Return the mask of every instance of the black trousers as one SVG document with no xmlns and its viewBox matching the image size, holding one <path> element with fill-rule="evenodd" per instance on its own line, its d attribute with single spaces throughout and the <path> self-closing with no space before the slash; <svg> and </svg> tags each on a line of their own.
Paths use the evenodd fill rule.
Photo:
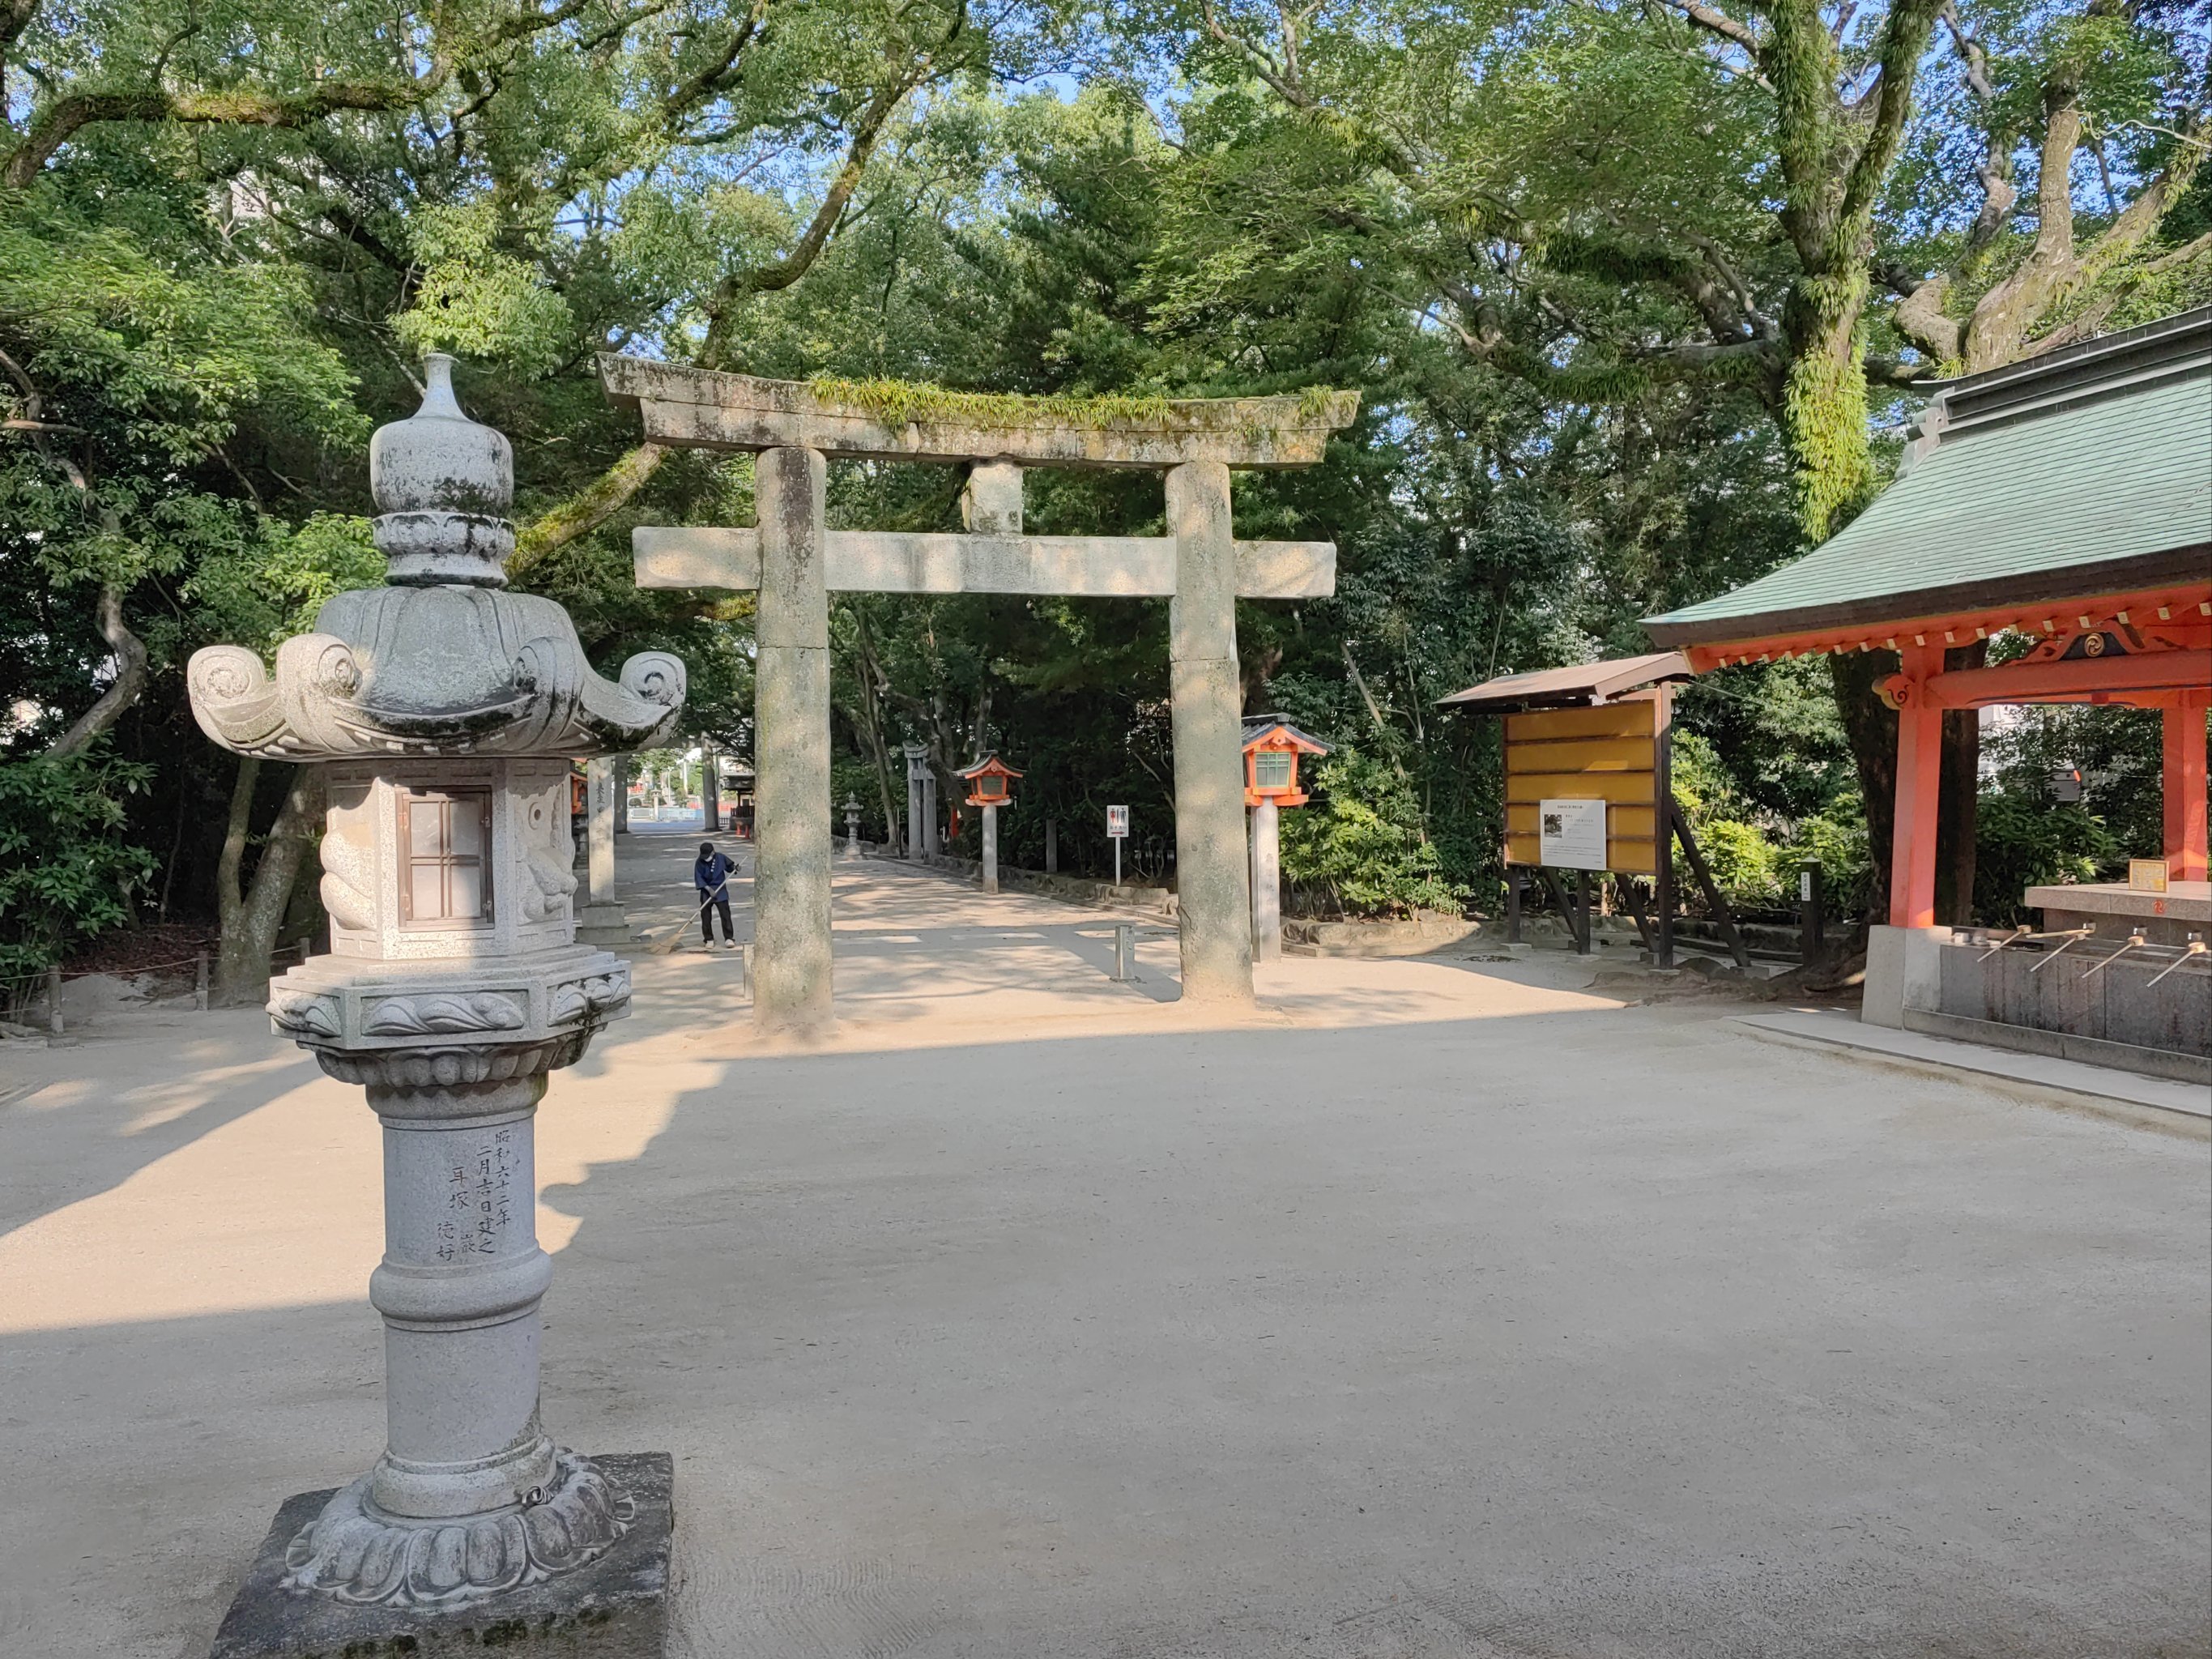
<svg viewBox="0 0 2212 1659">
<path fill-rule="evenodd" d="M 703 941 L 711 944 L 714 940 L 714 915 L 719 913 L 723 939 L 726 943 L 734 940 L 729 902 L 725 890 L 715 893 L 710 900 L 702 893 L 700 916 Z"/>
</svg>

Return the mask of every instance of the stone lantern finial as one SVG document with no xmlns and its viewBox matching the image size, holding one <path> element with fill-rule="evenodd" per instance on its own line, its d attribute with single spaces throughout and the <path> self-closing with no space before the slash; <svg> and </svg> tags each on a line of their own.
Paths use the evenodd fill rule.
<svg viewBox="0 0 2212 1659">
<path fill-rule="evenodd" d="M 588 1460 L 556 1445 L 538 1422 L 538 1314 L 552 1266 L 535 1239 L 534 1114 L 550 1070 L 575 1063 L 599 1028 L 629 1010 L 629 964 L 574 940 L 568 782 L 573 758 L 654 744 L 674 727 L 685 690 L 683 662 L 664 653 L 631 656 L 614 682 L 592 671 L 566 611 L 548 599 L 505 591 L 513 465 L 507 439 L 466 417 L 453 395 L 450 358 L 431 356 L 421 410 L 375 433 L 369 463 L 388 585 L 333 596 L 310 631 L 279 647 L 273 676 L 253 651 L 219 646 L 196 653 L 187 670 L 194 714 L 211 739 L 236 752 L 325 766 L 329 805 L 319 858 L 332 946 L 272 983 L 269 1009 L 276 1030 L 310 1050 L 331 1075 L 363 1086 L 385 1128 L 386 1249 L 369 1292 L 386 1326 L 387 1449 L 372 1468 L 267 1547 L 216 1643 L 218 1654 L 261 1653 L 252 1633 L 275 1623 L 299 1650 L 338 1650 L 493 1606 L 621 1553 L 645 1506 L 656 1505 L 665 1559 L 665 1459 Z"/>
</svg>

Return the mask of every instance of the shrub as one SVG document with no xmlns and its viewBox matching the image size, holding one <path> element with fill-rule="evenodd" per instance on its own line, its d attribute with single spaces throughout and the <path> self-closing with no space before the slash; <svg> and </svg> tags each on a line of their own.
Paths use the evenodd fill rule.
<svg viewBox="0 0 2212 1659">
<path fill-rule="evenodd" d="M 1417 908 L 1457 910 L 1462 894 L 1443 877 L 1438 854 L 1424 833 L 1419 806 L 1408 783 L 1390 766 L 1346 746 L 1324 761 L 1316 777 L 1316 799 L 1308 805 L 1283 814 L 1282 865 L 1288 881 L 1322 908 L 1356 916 L 1404 916 Z"/>
<path fill-rule="evenodd" d="M 2078 803 L 2056 803 L 2011 789 L 1981 795 L 1978 803 L 1974 912 L 1986 925 L 2008 926 L 2029 919 L 2022 899 L 2028 886 L 2096 879 L 2102 867 L 2118 861 L 2120 848 L 2102 819 Z"/>
<path fill-rule="evenodd" d="M 1716 884 L 1732 904 L 1747 908 L 1767 908 L 1780 902 L 1784 894 L 1783 852 L 1756 823 L 1732 818 L 1710 818 L 1695 826 L 1694 832 Z M 1678 847 L 1675 852 L 1677 892 L 1697 893 L 1693 877 Z"/>
<path fill-rule="evenodd" d="M 25 1000 L 48 968 L 62 961 L 73 945 L 130 919 L 130 896 L 151 875 L 152 856 L 124 840 L 125 810 L 120 797 L 145 790 L 153 776 L 151 765 L 114 759 L 100 744 L 64 759 L 40 756 L 0 763 L 0 984 L 11 1007 Z"/>
</svg>

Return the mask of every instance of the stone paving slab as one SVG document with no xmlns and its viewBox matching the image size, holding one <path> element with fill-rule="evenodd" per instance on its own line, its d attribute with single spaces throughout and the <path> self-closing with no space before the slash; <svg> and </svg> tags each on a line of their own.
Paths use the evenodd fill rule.
<svg viewBox="0 0 2212 1659">
<path fill-rule="evenodd" d="M 1860 1022 L 1854 1015 L 1834 1011 L 1784 1010 L 1737 1016 L 1737 1023 L 1759 1034 L 1827 1045 L 1885 1061 L 1961 1073 L 2101 1102 L 2145 1109 L 2188 1120 L 2212 1120 L 2212 1092 L 2200 1086 L 2120 1070 Z"/>
</svg>

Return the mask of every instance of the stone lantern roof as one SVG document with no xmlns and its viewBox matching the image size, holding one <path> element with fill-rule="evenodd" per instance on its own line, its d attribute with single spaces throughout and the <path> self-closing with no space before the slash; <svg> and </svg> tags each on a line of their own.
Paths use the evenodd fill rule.
<svg viewBox="0 0 2212 1659">
<path fill-rule="evenodd" d="M 502 516 L 512 500 L 512 459 L 505 437 L 463 415 L 451 391 L 452 358 L 433 355 L 426 362 L 428 392 L 416 416 L 380 429 L 370 454 L 376 544 L 387 558 L 387 586 L 337 593 L 319 610 L 313 629 L 280 646 L 273 677 L 253 650 L 223 645 L 197 652 L 187 672 L 193 710 L 206 734 L 229 750 L 276 760 L 326 761 L 384 755 L 584 756 L 655 745 L 674 727 L 686 684 L 682 661 L 667 653 L 641 653 L 624 662 L 618 682 L 605 679 L 590 666 L 568 615 L 551 599 L 505 592 L 504 559 L 515 544 L 514 526 Z"/>
</svg>

